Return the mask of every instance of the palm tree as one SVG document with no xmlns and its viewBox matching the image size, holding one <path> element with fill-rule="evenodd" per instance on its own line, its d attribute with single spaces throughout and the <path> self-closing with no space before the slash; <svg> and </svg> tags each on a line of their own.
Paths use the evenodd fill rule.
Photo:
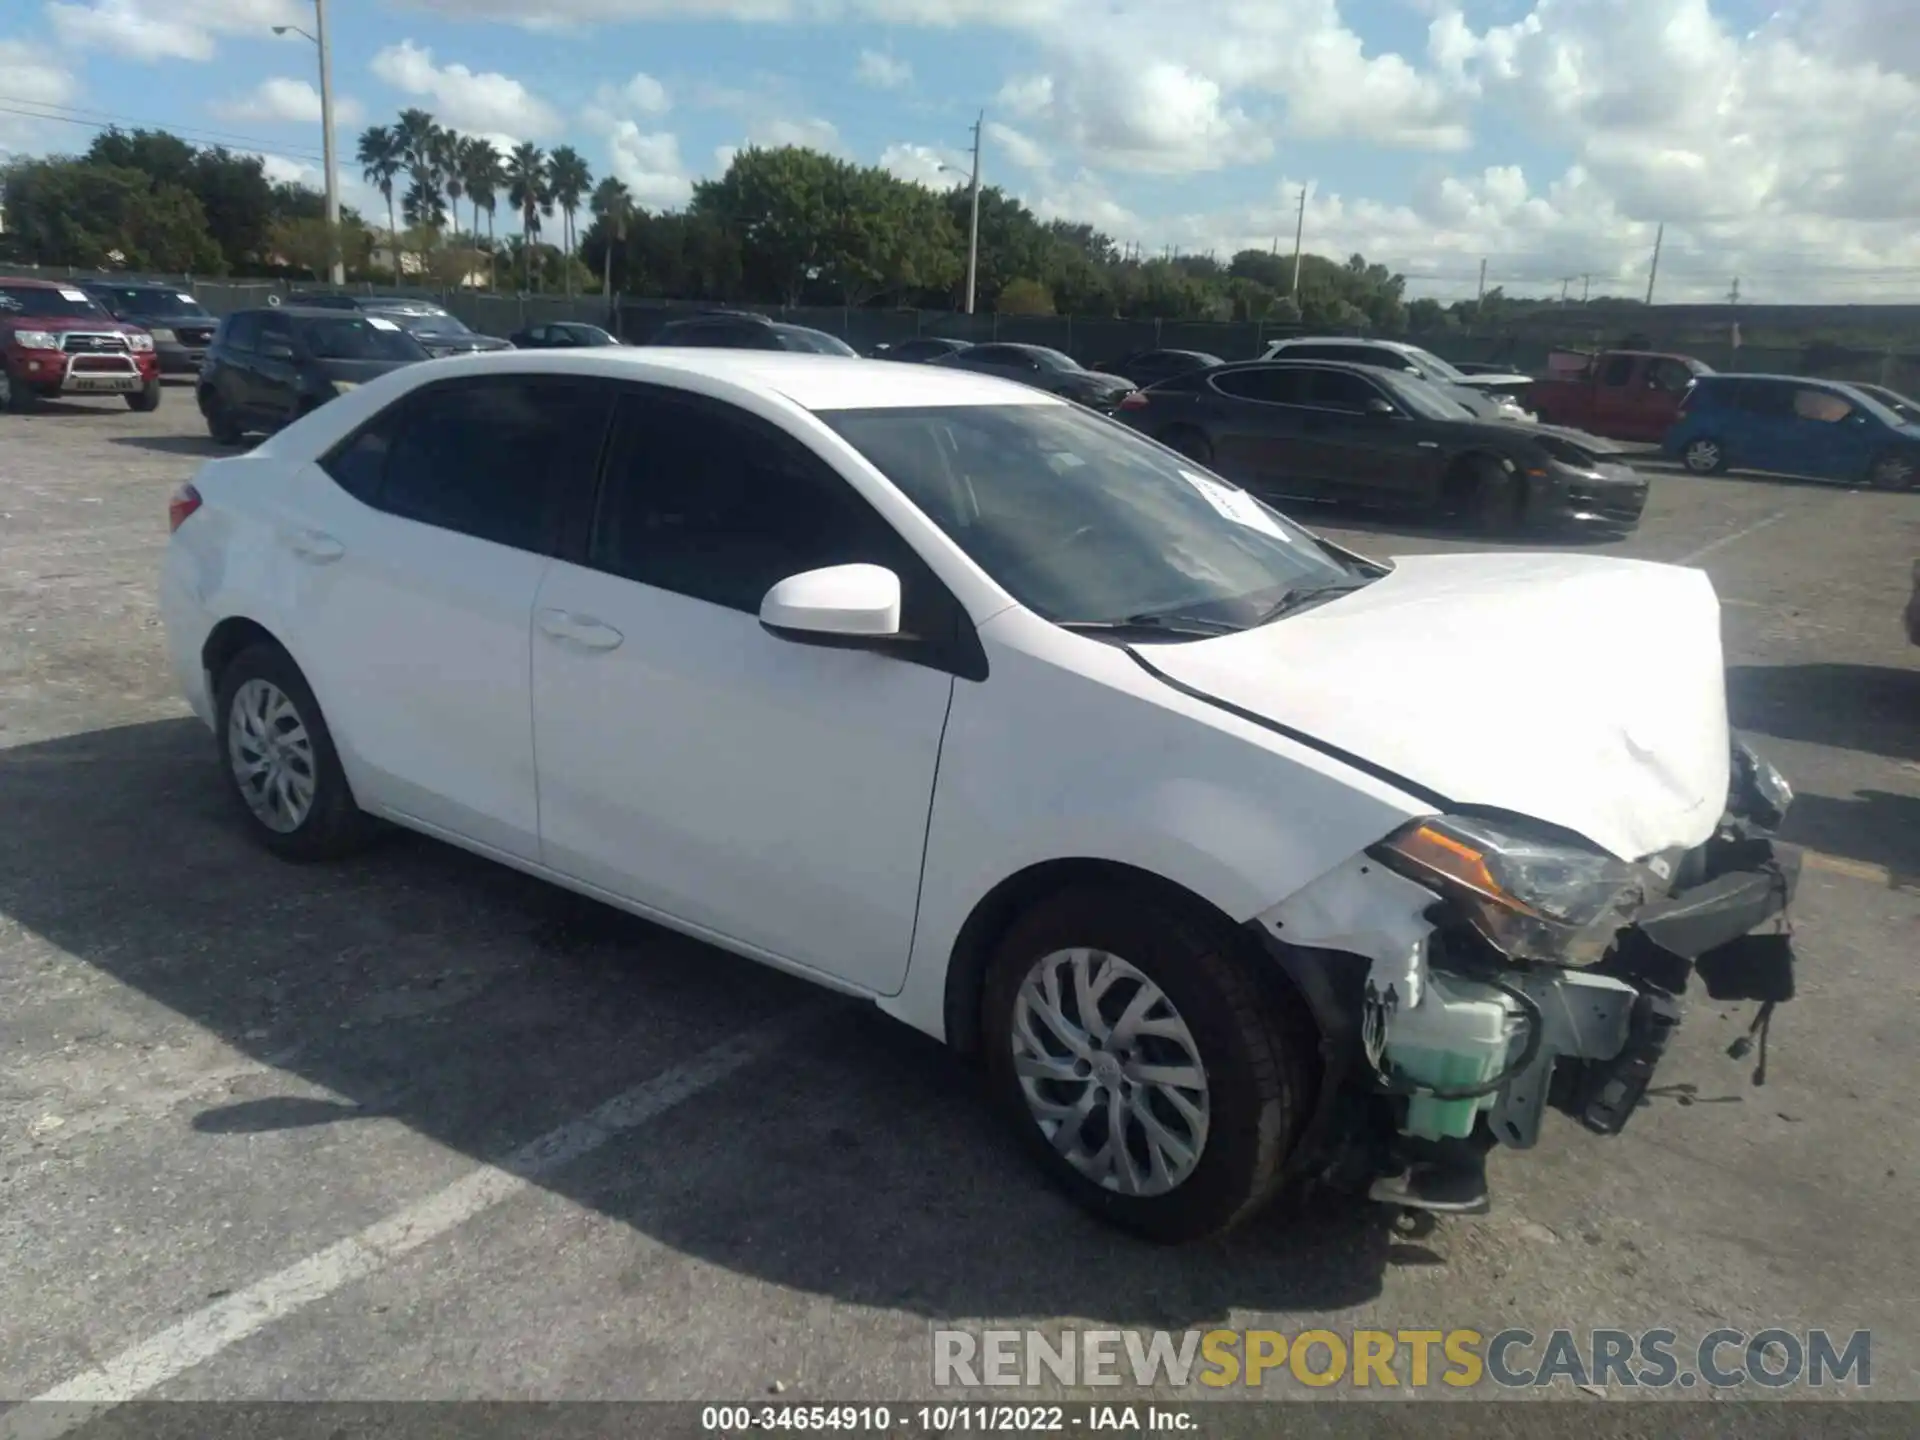
<svg viewBox="0 0 1920 1440">
<path fill-rule="evenodd" d="M 394 184 L 405 163 L 401 141 L 396 131 L 389 126 L 371 126 L 359 137 L 357 158 L 362 167 L 364 180 L 378 190 L 385 198 L 389 211 L 389 240 L 392 250 L 395 284 L 400 284 L 400 249 L 394 210 Z"/>
<path fill-rule="evenodd" d="M 466 140 L 453 129 L 439 129 L 434 138 L 435 166 L 441 184 L 448 198 L 453 230 L 458 232 L 459 204 L 464 190 L 464 178 L 460 163 Z"/>
<path fill-rule="evenodd" d="M 503 159 L 492 142 L 482 137 L 469 137 L 462 151 L 462 179 L 467 197 L 474 206 L 475 220 L 474 228 L 477 236 L 479 211 L 484 208 L 488 218 L 489 288 L 493 288 L 494 238 L 494 222 L 498 193 L 508 182 Z"/>
<path fill-rule="evenodd" d="M 547 156 L 531 142 L 523 142 L 514 148 L 507 162 L 508 198 L 519 212 L 522 228 L 523 289 L 531 289 L 530 272 L 533 237 L 540 232 L 540 213 L 551 213 L 550 175 Z"/>
<path fill-rule="evenodd" d="M 429 113 L 417 108 L 409 108 L 401 112 L 395 128 L 413 182 L 406 196 L 407 217 L 410 224 L 437 226 L 445 222 L 445 208 L 441 195 L 442 130 Z"/>
<path fill-rule="evenodd" d="M 624 242 L 633 207 L 632 196 L 627 186 L 616 177 L 609 176 L 600 181 L 589 202 L 590 211 L 606 226 L 603 290 L 610 308 L 612 304 L 611 270 L 615 244 Z"/>
<path fill-rule="evenodd" d="M 564 268 L 567 295 L 571 295 L 572 274 L 571 261 L 575 246 L 577 212 L 592 184 L 591 170 L 584 158 L 572 146 L 557 146 L 549 159 L 549 187 L 552 200 L 564 214 L 563 245 L 567 258 Z"/>
</svg>

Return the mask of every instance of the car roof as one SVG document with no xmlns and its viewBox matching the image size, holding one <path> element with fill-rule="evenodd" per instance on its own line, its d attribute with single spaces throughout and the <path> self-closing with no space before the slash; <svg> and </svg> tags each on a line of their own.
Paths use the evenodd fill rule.
<svg viewBox="0 0 1920 1440">
<path fill-rule="evenodd" d="M 63 288 L 74 288 L 75 282 L 49 280 L 37 277 L 0 275 L 0 284 L 52 290 Z"/>
<path fill-rule="evenodd" d="M 140 278 L 113 278 L 95 277 L 74 282 L 81 288 L 140 289 L 163 291 L 170 293 L 182 293 L 183 286 L 164 281 Z"/>
<path fill-rule="evenodd" d="M 881 360 L 781 351 L 652 346 L 599 348 L 588 351 L 551 350 L 486 352 L 443 363 L 458 367 L 447 374 L 578 374 L 656 383 L 710 394 L 731 387 L 784 399 L 807 411 L 951 406 L 1062 405 L 1067 403 L 1045 392 L 1013 381 L 960 370 L 899 365 Z"/>
<path fill-rule="evenodd" d="M 337 307 L 283 304 L 279 306 L 264 306 L 246 307 L 230 312 L 226 319 L 242 315 L 281 316 L 302 319 L 323 319 L 334 320 L 356 318 L 342 313 L 342 309 Z"/>
<path fill-rule="evenodd" d="M 1294 336 L 1281 338 L 1272 343 L 1282 346 L 1306 344 L 1354 346 L 1374 346 L 1410 352 L 1415 347 L 1399 341 L 1366 337 L 1338 336 Z"/>
<path fill-rule="evenodd" d="M 1722 384 L 1730 382 L 1759 381 L 1786 383 L 1809 386 L 1837 386 L 1844 389 L 1849 387 L 1850 382 L 1798 375 L 1755 372 L 1710 372 L 1695 377 L 1696 383 L 1703 384 L 1709 383 Z"/>
</svg>

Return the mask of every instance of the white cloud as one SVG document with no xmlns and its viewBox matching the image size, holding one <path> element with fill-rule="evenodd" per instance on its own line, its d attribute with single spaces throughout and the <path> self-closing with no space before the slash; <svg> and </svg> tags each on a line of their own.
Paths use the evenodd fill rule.
<svg viewBox="0 0 1920 1440">
<path fill-rule="evenodd" d="M 607 137 L 612 173 L 627 184 L 637 203 L 650 210 L 678 208 L 690 198 L 692 183 L 681 158 L 676 135 L 663 132 L 643 133 L 633 121 L 619 121 Z"/>
<path fill-rule="evenodd" d="M 1001 155 L 1019 168 L 1032 171 L 1048 171 L 1051 167 L 1051 158 L 1043 147 L 1022 132 L 999 122 L 989 121 L 986 125 L 985 143 L 983 147 L 983 167 L 986 154 L 993 154 L 997 160 Z"/>
<path fill-rule="evenodd" d="M 748 138 L 753 145 L 770 148 L 793 146 L 803 147 L 836 155 L 842 151 L 842 141 L 836 126 L 820 117 L 804 117 L 799 119 L 771 118 L 755 122 L 750 128 Z"/>
<path fill-rule="evenodd" d="M 236 100 L 217 103 L 213 108 L 217 115 L 236 120 L 320 124 L 322 115 L 320 95 L 315 87 L 306 81 L 284 77 L 273 77 L 261 82 L 252 92 Z M 334 117 L 336 129 L 357 125 L 364 115 L 360 104 L 350 97 L 335 96 Z"/>
<path fill-rule="evenodd" d="M 519 81 L 498 72 L 474 72 L 462 64 L 434 65 L 432 50 L 405 39 L 376 53 L 370 67 L 375 76 L 409 96 L 420 98 L 442 123 L 462 131 L 496 133 L 522 139 L 550 136 L 560 130 L 560 116 Z"/>
<path fill-rule="evenodd" d="M 672 108 L 672 100 L 667 88 L 657 79 L 643 72 L 637 72 L 621 88 L 617 95 L 625 105 L 638 112 L 651 115 L 663 114 Z"/>
<path fill-rule="evenodd" d="M 945 190 L 965 181 L 966 176 L 965 163 L 959 157 L 946 155 L 924 144 L 901 143 L 888 146 L 882 153 L 878 162 L 880 166 L 901 179 L 937 190 Z"/>
<path fill-rule="evenodd" d="M 215 56 L 219 35 L 268 38 L 274 25 L 314 26 L 311 10 L 287 0 L 55 0 L 45 6 L 47 18 L 58 39 L 68 47 L 106 49 L 141 60 L 180 59 L 207 61 Z"/>
<path fill-rule="evenodd" d="M 80 91 L 75 77 L 46 51 L 25 41 L 0 40 L 0 94 L 25 104 L 15 108 L 39 108 L 70 104 Z M 23 153 L 40 147 L 47 139 L 47 131 L 72 128 L 19 115 L 0 113 L 0 154 Z"/>
<path fill-rule="evenodd" d="M 911 83 L 913 76 L 912 65 L 889 54 L 872 50 L 863 50 L 860 54 L 856 71 L 857 77 L 863 83 L 879 89 L 899 89 Z"/>
</svg>

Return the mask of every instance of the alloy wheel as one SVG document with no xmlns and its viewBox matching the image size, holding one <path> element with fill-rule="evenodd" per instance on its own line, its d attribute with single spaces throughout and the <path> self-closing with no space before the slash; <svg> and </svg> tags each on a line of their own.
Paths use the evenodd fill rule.
<svg viewBox="0 0 1920 1440">
<path fill-rule="evenodd" d="M 1884 456 L 1875 463 L 1870 474 L 1870 483 L 1877 488 L 1889 490 L 1905 490 L 1912 487 L 1915 476 L 1915 465 L 1910 459 L 1900 455 Z"/>
<path fill-rule="evenodd" d="M 1684 459 L 1687 468 L 1698 473 L 1710 473 L 1719 467 L 1721 456 L 1720 448 L 1716 442 L 1704 439 L 1691 442 L 1686 448 Z"/>
<path fill-rule="evenodd" d="M 289 835 L 304 823 L 313 808 L 317 785 L 313 740 L 293 701 L 271 681 L 253 677 L 235 692 L 229 717 L 228 756 L 231 770 L 242 796 L 254 816 L 270 830 Z"/>
<path fill-rule="evenodd" d="M 1206 1145 L 1211 1107 L 1206 1070 L 1193 1035 L 1171 1000 L 1150 978 L 1122 958 L 1096 949 L 1074 948 L 1045 954 L 1028 972 L 1015 998 L 1011 1039 L 1015 1073 L 1031 1115 L 1059 1155 L 1094 1183 L 1121 1194 L 1144 1197 L 1165 1194 L 1183 1183 L 1198 1165 Z"/>
</svg>

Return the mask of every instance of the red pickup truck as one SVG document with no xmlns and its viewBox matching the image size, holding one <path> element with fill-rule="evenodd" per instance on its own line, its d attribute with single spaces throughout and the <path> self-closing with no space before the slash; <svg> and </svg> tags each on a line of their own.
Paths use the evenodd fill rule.
<svg viewBox="0 0 1920 1440">
<path fill-rule="evenodd" d="M 1527 401 L 1543 423 L 1580 430 L 1617 440 L 1658 442 L 1676 421 L 1684 395 L 1696 376 L 1713 373 L 1706 364 L 1685 355 L 1643 351 L 1609 350 L 1590 355 L 1562 354 L 1550 359 L 1548 378 L 1538 380 L 1528 392 Z"/>
</svg>

